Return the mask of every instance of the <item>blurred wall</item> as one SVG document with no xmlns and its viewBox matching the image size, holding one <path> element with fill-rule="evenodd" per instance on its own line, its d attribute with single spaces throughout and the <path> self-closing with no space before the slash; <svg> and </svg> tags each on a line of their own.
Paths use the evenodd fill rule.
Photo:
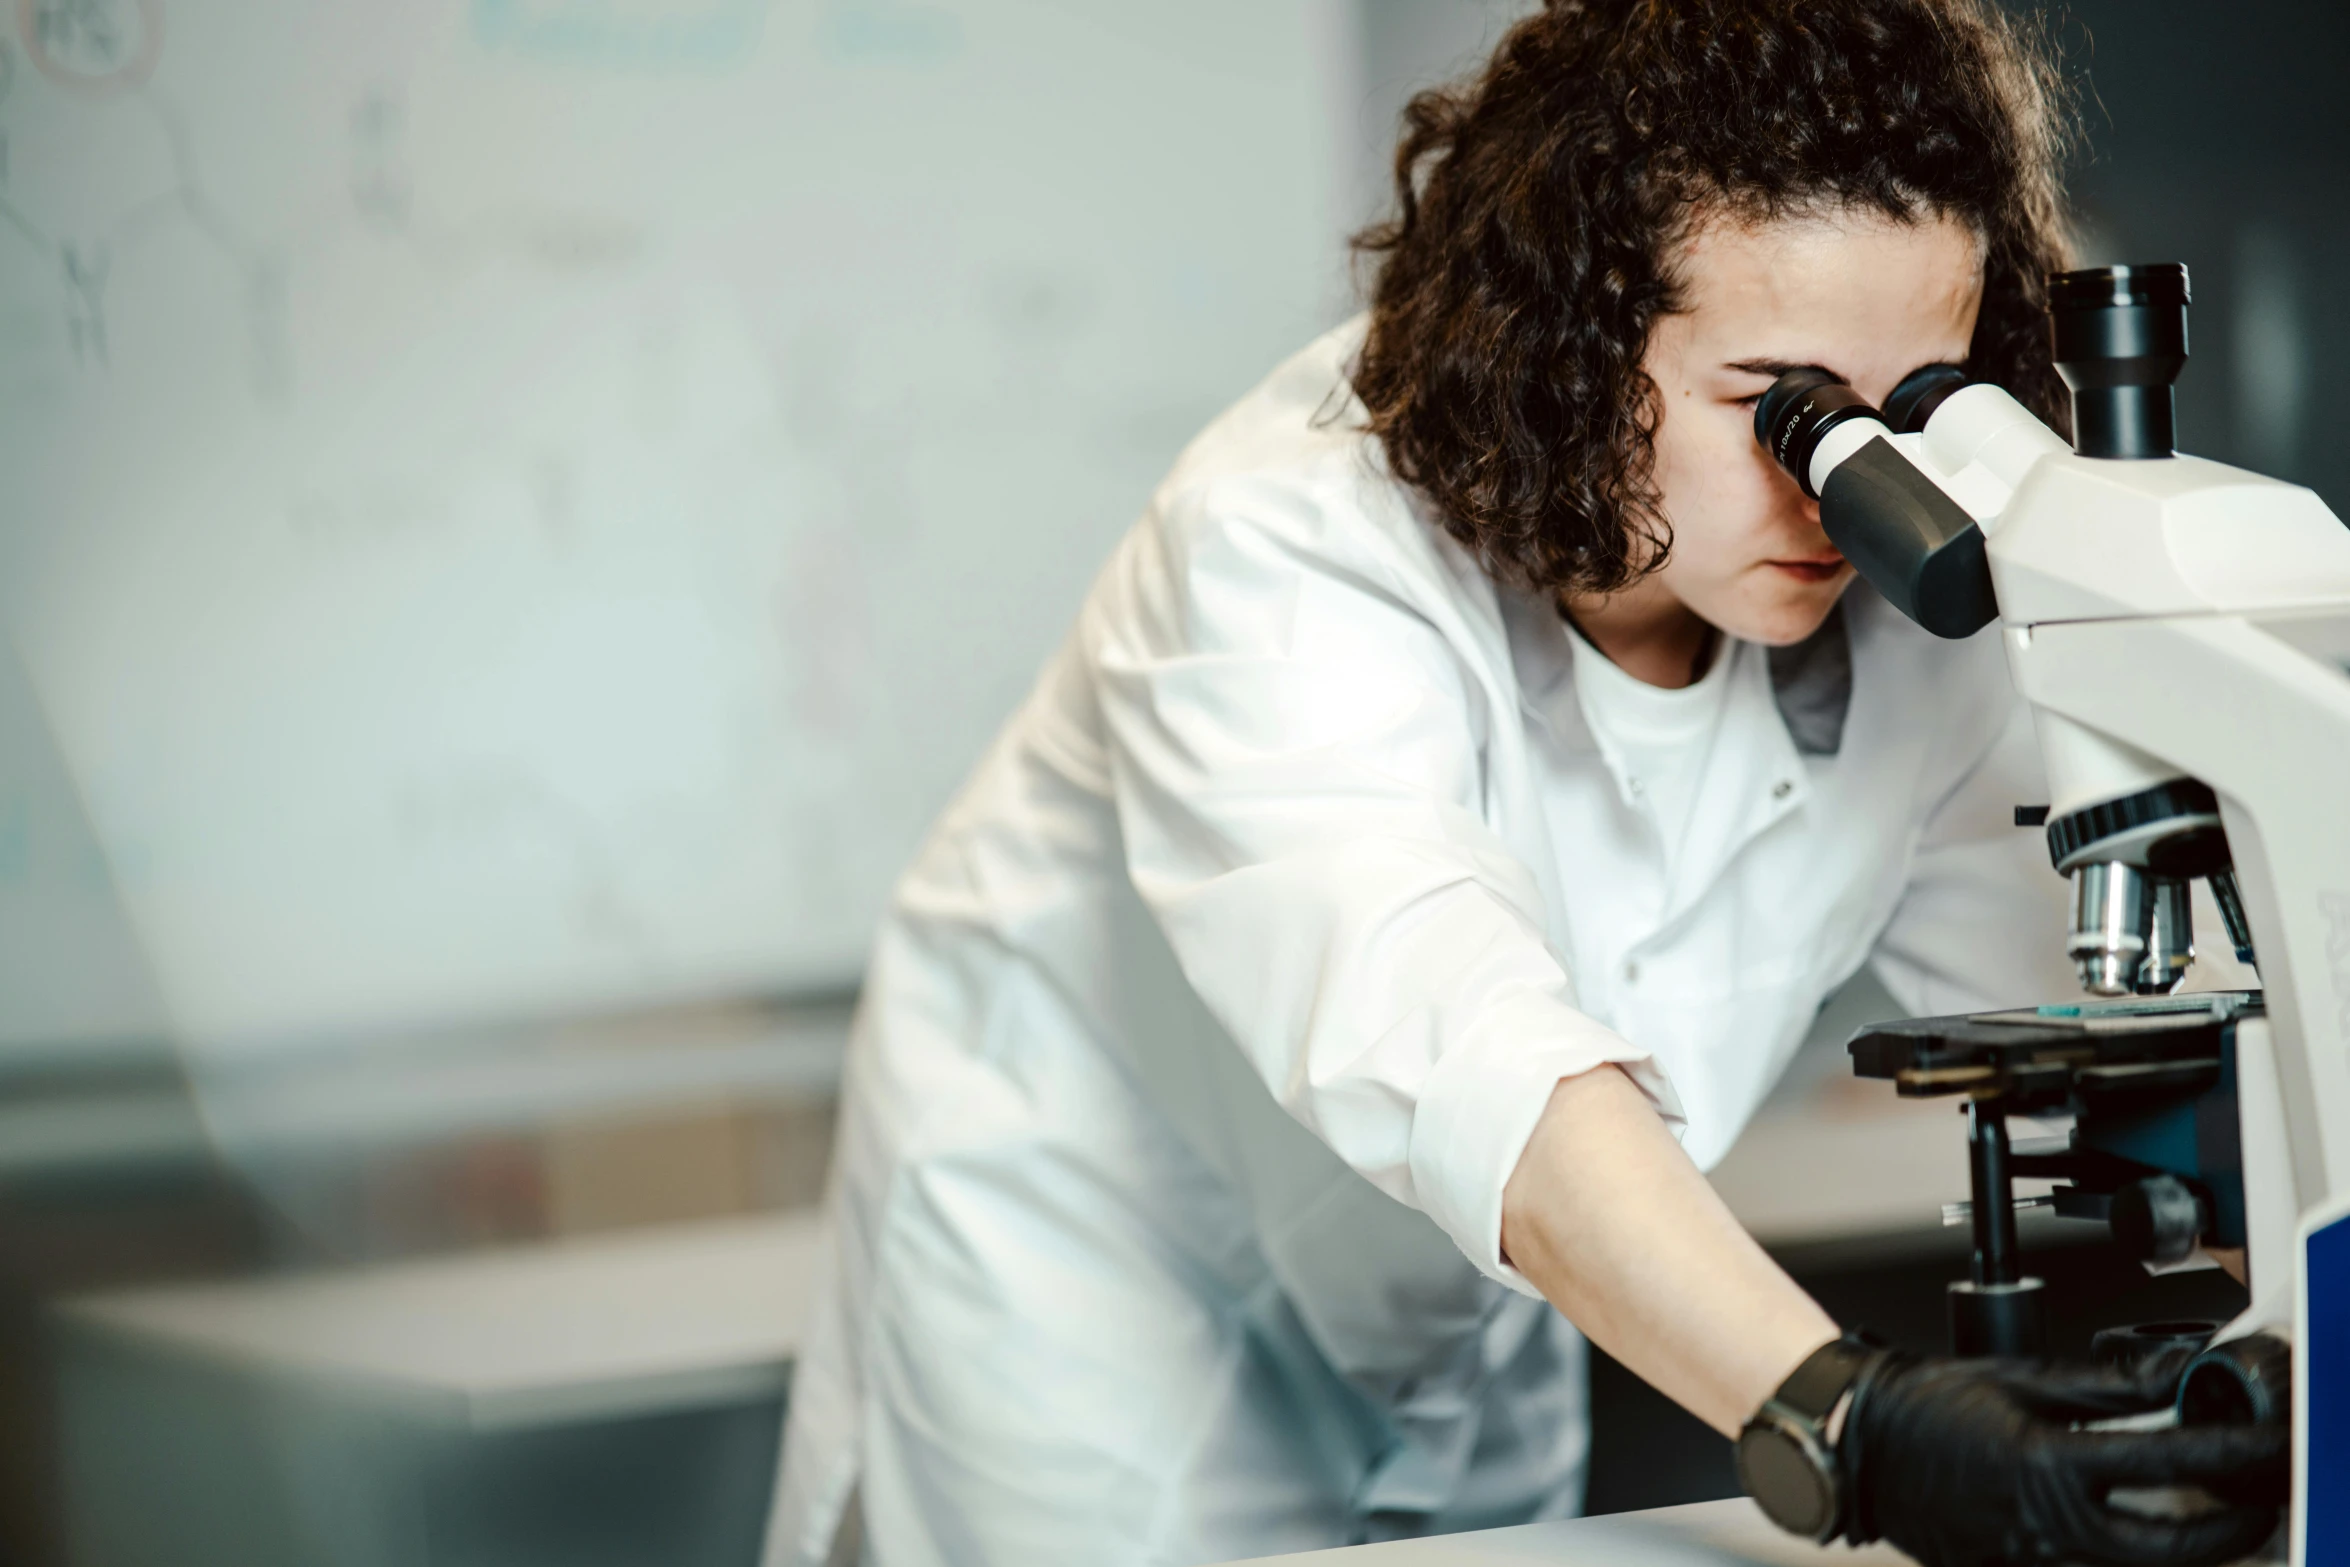
<svg viewBox="0 0 2350 1567">
<path fill-rule="evenodd" d="M 1355 167 L 1349 222 L 1356 228 L 1385 215 L 1393 194 L 1393 155 L 1402 112 L 1412 93 L 1478 69 L 1510 22 L 1539 8 L 1530 0 L 1355 0 L 1351 11 L 1357 31 L 1354 52 L 1356 81 L 1341 106 Z"/>
<path fill-rule="evenodd" d="M 2350 71 L 2350 8 L 2330 0 L 2245 0 L 2222 6 L 2196 0 L 2066 0 L 2060 5 L 2018 8 L 2045 16 L 2077 91 L 2087 141 L 2071 184 L 2090 262 L 2185 261 L 2192 278 L 2191 361 L 2178 386 L 2182 448 L 2310 485 L 2340 514 L 2350 514 L 2350 387 L 2332 368 L 2350 358 L 2350 291 L 2343 286 L 2350 233 L 2350 119 L 2339 109 L 2344 75 Z"/>
</svg>

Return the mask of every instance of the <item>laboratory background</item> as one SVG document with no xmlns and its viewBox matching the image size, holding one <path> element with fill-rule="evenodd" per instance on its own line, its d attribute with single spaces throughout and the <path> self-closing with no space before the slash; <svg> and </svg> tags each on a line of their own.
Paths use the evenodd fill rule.
<svg viewBox="0 0 2350 1567">
<path fill-rule="evenodd" d="M 1382 211 L 1398 114 L 1409 93 L 1474 63 L 1518 8 L 1486 0 L 14 0 L 0 11 L 0 1563 L 743 1565 L 756 1560 L 813 1264 L 841 1058 L 870 934 L 896 873 L 1063 634 L 1090 579 L 1188 438 L 1272 366 L 1358 306 L 1346 236 Z M 2043 7 L 2089 129 L 2072 181 L 2086 261 L 2184 260 L 2194 281 L 2193 356 L 2177 392 L 2181 447 L 2302 483 L 2350 513 L 2350 11 L 2333 0 L 2069 0 Z M 1930 1348 L 1966 1237 L 1942 1212 L 1966 1191 L 1965 1146 L 1947 1101 L 1907 1102 L 1849 1075 L 1842 1040 L 1893 1003 L 1864 978 L 1831 1001 L 1795 1070 L 1714 1177 L 1736 1213 L 1837 1316 Z M 1729 1445 L 1595 1355 L 1591 1512 L 1736 1495 Z M 2156 1277 L 2030 1212 L 2022 1243 L 2063 1292 L 2057 1338 L 2166 1314 L 2227 1316 L 2242 1292 L 2211 1271 Z"/>
</svg>

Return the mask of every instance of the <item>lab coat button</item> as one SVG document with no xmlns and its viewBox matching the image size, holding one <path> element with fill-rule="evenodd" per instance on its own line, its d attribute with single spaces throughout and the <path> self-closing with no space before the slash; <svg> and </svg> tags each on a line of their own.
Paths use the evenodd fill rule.
<svg viewBox="0 0 2350 1567">
<path fill-rule="evenodd" d="M 1640 975 L 1640 965 L 1635 961 L 1628 961 L 1623 966 L 1623 977 L 1626 983 L 1637 983 Z"/>
<path fill-rule="evenodd" d="M 1792 780 L 1782 779 L 1773 786 L 1772 795 L 1775 800 L 1784 800 L 1792 793 L 1794 786 Z"/>
</svg>

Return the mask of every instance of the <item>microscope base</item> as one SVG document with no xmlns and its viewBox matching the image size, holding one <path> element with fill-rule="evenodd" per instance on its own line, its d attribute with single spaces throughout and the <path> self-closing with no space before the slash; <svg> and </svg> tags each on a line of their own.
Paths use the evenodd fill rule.
<svg viewBox="0 0 2350 1567">
<path fill-rule="evenodd" d="M 1951 1351 L 1960 1357 L 2009 1356 L 2036 1357 L 2046 1353 L 2046 1297 L 2042 1280 L 2026 1276 L 2013 1283 L 1990 1284 L 1956 1281 L 1946 1287 Z"/>
</svg>

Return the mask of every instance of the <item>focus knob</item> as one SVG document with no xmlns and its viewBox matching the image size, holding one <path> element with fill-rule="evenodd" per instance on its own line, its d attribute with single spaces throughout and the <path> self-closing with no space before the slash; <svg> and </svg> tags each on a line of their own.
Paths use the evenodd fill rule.
<svg viewBox="0 0 2350 1567">
<path fill-rule="evenodd" d="M 2205 1226 L 2205 1211 L 2197 1195 L 2174 1175 L 2151 1176 L 2124 1186 L 2113 1195 L 2108 1221 L 2114 1239 L 2130 1256 L 2162 1264 L 2183 1261 L 2193 1252 Z"/>
</svg>

